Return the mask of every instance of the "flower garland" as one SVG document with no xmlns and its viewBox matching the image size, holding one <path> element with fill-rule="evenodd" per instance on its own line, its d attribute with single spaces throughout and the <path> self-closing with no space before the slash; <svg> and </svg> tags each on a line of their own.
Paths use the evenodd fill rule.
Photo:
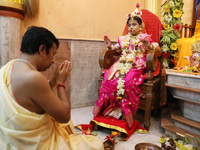
<svg viewBox="0 0 200 150">
<path fill-rule="evenodd" d="M 130 43 L 131 38 L 130 33 L 129 33 L 127 37 L 124 41 L 124 48 L 122 50 L 122 54 L 120 58 L 119 57 L 119 62 L 120 62 L 117 67 L 120 72 L 120 76 L 117 82 L 118 82 L 117 89 L 117 95 L 119 100 L 121 100 L 123 96 L 125 91 L 124 86 L 125 88 L 124 82 L 126 81 L 122 80 L 126 77 L 125 76 L 129 71 L 132 67 L 136 59 L 137 53 L 141 52 L 140 51 L 139 47 L 143 46 L 142 45 L 142 42 L 137 38 L 141 35 L 140 34 L 131 39 L 133 39 L 133 46 L 134 46 L 132 51 L 129 55 L 129 57 L 127 61 L 126 58 L 127 54 L 128 56 Z"/>
<path fill-rule="evenodd" d="M 184 2 L 183 4 L 182 0 L 168 0 L 161 6 L 163 10 L 163 22 L 162 20 L 164 30 L 162 30 L 161 43 L 163 45 L 162 48 L 163 60 L 163 64 L 166 68 L 170 68 L 174 67 L 175 63 L 175 60 L 177 57 L 176 53 L 178 52 L 178 46 L 176 42 L 176 40 L 180 38 L 179 32 L 181 29 L 181 25 L 182 25 L 181 21 L 181 17 L 183 13 L 183 8 Z"/>
</svg>

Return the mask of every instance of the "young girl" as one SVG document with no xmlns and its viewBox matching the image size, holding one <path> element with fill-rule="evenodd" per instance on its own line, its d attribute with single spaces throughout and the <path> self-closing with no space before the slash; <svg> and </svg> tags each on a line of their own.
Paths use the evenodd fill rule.
<svg viewBox="0 0 200 150">
<path fill-rule="evenodd" d="M 136 113 L 138 107 L 139 101 L 139 96 L 141 92 L 139 85 L 142 84 L 144 79 L 143 76 L 146 66 L 146 57 L 148 49 L 160 50 L 158 43 L 153 43 L 148 34 L 142 32 L 143 28 L 143 24 L 141 16 L 142 12 L 138 10 L 139 4 L 135 11 L 128 15 L 127 23 L 129 32 L 127 35 L 119 37 L 117 45 L 111 45 L 111 43 L 107 36 L 103 37 L 107 48 L 113 50 L 121 49 L 121 55 L 118 61 L 117 61 L 111 66 L 109 70 L 106 71 L 104 77 L 101 87 L 100 91 L 100 95 L 96 102 L 96 104 L 93 110 L 94 118 L 100 115 L 102 115 L 107 118 L 112 117 L 116 119 L 121 119 L 126 121 L 128 128 L 132 128 L 134 121 L 134 117 Z"/>
</svg>

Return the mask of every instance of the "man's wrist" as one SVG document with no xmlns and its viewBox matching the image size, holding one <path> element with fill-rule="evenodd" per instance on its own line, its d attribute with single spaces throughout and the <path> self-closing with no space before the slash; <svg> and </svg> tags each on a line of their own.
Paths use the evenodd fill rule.
<svg viewBox="0 0 200 150">
<path fill-rule="evenodd" d="M 60 82 L 57 86 L 57 92 L 61 86 L 62 87 L 65 89 L 66 89 L 65 85 L 61 83 Z"/>
<path fill-rule="evenodd" d="M 51 85 L 53 89 L 56 85 L 56 78 L 54 77 L 50 80 L 49 81 L 49 82 Z"/>
<path fill-rule="evenodd" d="M 52 91 L 53 91 L 53 88 L 51 82 L 50 84 L 50 80 L 48 80 L 48 83 Z"/>
</svg>

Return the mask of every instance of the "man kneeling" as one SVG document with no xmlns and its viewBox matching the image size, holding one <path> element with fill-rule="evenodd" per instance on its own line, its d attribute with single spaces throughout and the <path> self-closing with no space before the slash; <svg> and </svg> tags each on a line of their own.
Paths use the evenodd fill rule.
<svg viewBox="0 0 200 150">
<path fill-rule="evenodd" d="M 70 74 L 71 64 L 69 61 L 65 61 L 59 65 L 58 65 L 53 77 L 48 83 L 41 72 L 49 68 L 54 62 L 54 56 L 56 53 L 59 46 L 59 43 L 55 36 L 47 29 L 40 27 L 31 26 L 28 29 L 22 39 L 21 50 L 22 54 L 20 58 L 12 60 L 2 67 L 0 71 L 0 150 L 18 149 L 20 150 L 25 149 L 45 150 L 49 149 L 54 150 L 71 149 L 80 150 L 87 149 L 96 150 L 103 149 L 103 144 L 99 139 L 92 136 L 76 135 L 74 133 L 74 129 L 70 114 L 71 109 L 70 102 L 67 95 L 64 84 Z M 57 85 L 57 96 L 51 89 Z"/>
</svg>

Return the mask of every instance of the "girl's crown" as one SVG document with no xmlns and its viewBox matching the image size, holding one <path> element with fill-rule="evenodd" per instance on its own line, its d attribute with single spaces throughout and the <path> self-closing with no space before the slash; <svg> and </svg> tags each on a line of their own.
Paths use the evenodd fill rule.
<svg viewBox="0 0 200 150">
<path fill-rule="evenodd" d="M 135 16 L 140 17 L 142 19 L 141 17 L 142 13 L 143 12 L 139 11 L 140 4 L 138 2 L 136 5 L 136 10 L 135 8 L 134 12 L 128 14 L 127 18 L 131 17 L 132 18 Z"/>
</svg>

